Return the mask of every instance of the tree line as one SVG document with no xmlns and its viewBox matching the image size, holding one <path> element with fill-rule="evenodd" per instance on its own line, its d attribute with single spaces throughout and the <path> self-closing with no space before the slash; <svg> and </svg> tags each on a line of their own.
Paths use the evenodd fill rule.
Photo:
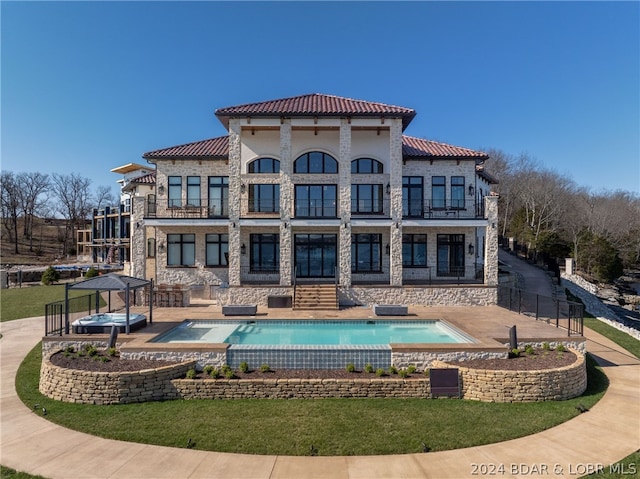
<svg viewBox="0 0 640 479">
<path fill-rule="evenodd" d="M 574 258 L 578 270 L 600 281 L 610 282 L 622 275 L 624 269 L 640 269 L 640 195 L 621 190 L 593 192 L 587 188 L 577 185 L 573 180 L 550 169 L 542 167 L 538 161 L 525 154 L 517 156 L 508 154 L 499 150 L 488 150 L 489 159 L 485 169 L 499 180 L 495 189 L 499 196 L 499 226 L 502 236 L 515 238 L 517 242 L 527 246 L 531 259 L 548 262 L 567 257 Z"/>
<path fill-rule="evenodd" d="M 111 188 L 107 186 L 99 186 L 95 191 L 91 191 L 91 180 L 76 173 L 47 175 L 39 172 L 27 172 L 15 173 L 3 170 L 0 174 L 0 191 L 1 195 L 0 210 L 2 226 L 2 238 L 11 243 L 16 254 L 20 253 L 19 249 L 20 238 L 28 240 L 29 252 L 34 252 L 33 233 L 34 217 L 46 218 L 63 217 L 66 224 L 62 241 L 65 254 L 75 254 L 75 245 L 76 231 L 84 227 L 87 221 L 92 215 L 92 209 L 117 204 Z M 19 229 L 19 219 L 23 220 Z"/>
</svg>

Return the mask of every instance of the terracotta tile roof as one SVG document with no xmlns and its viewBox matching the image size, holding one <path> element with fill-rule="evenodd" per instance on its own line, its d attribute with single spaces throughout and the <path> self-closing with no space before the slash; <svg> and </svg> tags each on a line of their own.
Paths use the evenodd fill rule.
<svg viewBox="0 0 640 479">
<path fill-rule="evenodd" d="M 156 172 L 152 172 L 145 175 L 140 176 L 130 180 L 130 183 L 141 184 L 146 184 L 151 185 L 156 183 Z"/>
<path fill-rule="evenodd" d="M 402 147 L 403 153 L 403 158 L 408 159 L 457 158 L 487 159 L 488 155 L 482 152 L 476 151 L 469 149 L 455 146 L 444 143 L 403 135 L 403 143 Z"/>
<path fill-rule="evenodd" d="M 484 179 L 490 184 L 499 184 L 499 183 L 498 179 L 491 174 L 486 171 L 484 167 L 484 165 L 476 165 L 476 171 L 478 175 L 479 176 Z"/>
<path fill-rule="evenodd" d="M 227 129 L 229 117 L 240 116 L 280 117 L 285 116 L 290 117 L 299 116 L 377 116 L 402 117 L 404 130 L 416 114 L 415 110 L 403 107 L 330 95 L 315 93 L 311 94 L 228 107 L 218 109 L 214 112 Z"/>
<path fill-rule="evenodd" d="M 142 157 L 148 160 L 159 159 L 170 159 L 179 158 L 183 159 L 194 158 L 223 159 L 228 158 L 228 136 L 223 136 L 190 143 L 144 153 Z"/>
</svg>

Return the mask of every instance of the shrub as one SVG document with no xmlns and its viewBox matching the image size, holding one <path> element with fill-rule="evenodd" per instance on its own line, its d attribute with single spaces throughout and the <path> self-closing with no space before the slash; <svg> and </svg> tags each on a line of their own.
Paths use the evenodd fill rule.
<svg viewBox="0 0 640 479">
<path fill-rule="evenodd" d="M 415 373 L 417 369 L 415 365 L 409 365 L 407 368 L 408 373 L 411 374 Z"/>
<path fill-rule="evenodd" d="M 407 369 L 402 369 L 398 371 L 398 375 L 402 378 L 407 378 L 409 375 L 409 373 Z"/>
<path fill-rule="evenodd" d="M 428 368 L 424 370 L 424 375 L 427 377 L 431 376 L 430 375 L 430 371 Z"/>
<path fill-rule="evenodd" d="M 393 365 L 389 367 L 389 374 L 398 374 L 398 369 L 394 366 Z"/>
<path fill-rule="evenodd" d="M 521 351 L 521 350 L 517 348 L 514 348 L 510 351 L 509 356 L 513 358 L 520 357 Z"/>
<path fill-rule="evenodd" d="M 60 273 L 55 269 L 51 266 L 49 266 L 44 272 L 42 276 L 41 281 L 44 285 L 50 285 L 57 282 L 60 278 Z"/>
<path fill-rule="evenodd" d="M 558 344 L 555 349 L 556 349 L 556 351 L 561 353 L 566 351 L 566 349 L 564 345 L 562 344 Z"/>
<path fill-rule="evenodd" d="M 229 369 L 225 370 L 224 374 L 227 379 L 232 379 L 236 378 L 236 376 L 234 372 L 230 367 Z"/>
<path fill-rule="evenodd" d="M 265 363 L 260 366 L 260 371 L 264 373 L 268 372 L 272 371 L 271 370 L 268 364 Z"/>
<path fill-rule="evenodd" d="M 203 368 L 203 372 L 208 375 L 210 375 L 214 368 L 212 365 L 207 365 Z"/>
<path fill-rule="evenodd" d="M 535 351 L 532 345 L 526 345 L 525 350 L 526 354 L 530 355 L 534 355 L 535 353 Z"/>
<path fill-rule="evenodd" d="M 96 357 L 93 359 L 98 359 L 102 362 L 104 363 L 112 361 L 108 358 L 109 357 L 103 356 L 98 357 L 100 358 Z"/>
<path fill-rule="evenodd" d="M 84 350 L 88 356 L 95 356 L 98 354 L 98 350 L 97 349 L 94 345 L 90 344 L 85 344 L 84 346 Z"/>
<path fill-rule="evenodd" d="M 89 267 L 84 276 L 87 279 L 95 277 L 99 275 L 99 272 L 93 267 Z"/>
<path fill-rule="evenodd" d="M 193 379 L 195 378 L 197 374 L 195 369 L 191 368 L 186 373 L 186 378 L 189 379 Z"/>
<path fill-rule="evenodd" d="M 217 379 L 221 377 L 221 373 L 219 369 L 214 367 L 212 367 L 212 368 L 208 374 L 209 374 L 209 376 L 215 379 Z"/>
<path fill-rule="evenodd" d="M 365 372 L 369 373 L 373 373 L 374 371 L 374 370 L 373 366 L 369 363 L 367 363 L 364 368 Z"/>
<path fill-rule="evenodd" d="M 375 372 L 376 376 L 381 377 L 386 375 L 386 373 L 384 369 L 382 368 L 378 368 Z"/>
<path fill-rule="evenodd" d="M 346 371 L 350 373 L 354 373 L 355 371 L 355 365 L 352 363 L 348 363 L 346 366 Z"/>
<path fill-rule="evenodd" d="M 107 349 L 107 355 L 110 357 L 115 357 L 117 353 L 117 351 L 115 347 L 112 347 Z"/>
<path fill-rule="evenodd" d="M 67 353 L 74 353 L 75 351 L 75 347 L 70 345 L 66 347 L 64 351 Z"/>
<path fill-rule="evenodd" d="M 249 371 L 249 366 L 247 362 L 246 361 L 242 361 L 244 362 L 240 363 L 239 368 L 242 373 L 248 373 Z"/>
<path fill-rule="evenodd" d="M 542 345 L 542 349 L 546 351 L 549 351 L 551 348 L 549 343 L 548 342 L 544 342 Z"/>
<path fill-rule="evenodd" d="M 233 372 L 232 368 L 227 364 L 224 364 L 221 369 L 221 373 L 226 376 L 227 375 L 229 371 Z"/>
</svg>

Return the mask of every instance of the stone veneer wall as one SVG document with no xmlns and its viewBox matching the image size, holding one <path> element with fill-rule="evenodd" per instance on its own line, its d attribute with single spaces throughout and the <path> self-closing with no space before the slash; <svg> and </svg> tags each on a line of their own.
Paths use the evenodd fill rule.
<svg viewBox="0 0 640 479">
<path fill-rule="evenodd" d="M 42 394 L 55 400 L 66 402 L 89 404 L 120 404 L 177 399 L 181 397 L 171 382 L 172 379 L 183 377 L 190 368 L 194 367 L 194 362 L 190 361 L 174 365 L 132 372 L 93 372 L 62 368 L 52 364 L 49 355 L 43 359 L 40 377 L 39 389 Z"/>
<path fill-rule="evenodd" d="M 448 368 L 457 367 L 459 371 L 462 390 L 462 398 L 487 402 L 525 402 L 559 400 L 565 400 L 580 396 L 587 388 L 587 376 L 585 356 L 574 350 L 578 358 L 572 365 L 557 369 L 549 370 L 514 371 L 475 369 L 449 365 L 438 360 L 433 363 L 434 367 Z"/>
<path fill-rule="evenodd" d="M 428 376 L 405 379 L 262 379 L 253 380 L 241 379 L 232 380 L 224 379 L 181 379 L 195 364 L 191 361 L 175 365 L 135 372 L 103 373 L 73 370 L 58 367 L 52 364 L 47 356 L 43 361 L 40 380 L 40 391 L 45 395 L 59 401 L 92 404 L 119 404 L 160 400 L 183 399 L 234 399 L 257 398 L 287 399 L 291 398 L 306 399 L 368 397 L 431 398 L 430 383 Z M 578 359 L 573 365 L 553 370 L 523 371 L 506 371 L 475 369 L 459 367 L 463 398 L 488 402 L 525 402 L 569 399 L 583 394 L 587 385 L 585 356 L 578 353 Z M 433 367 L 448 368 L 454 367 L 444 362 L 434 360 Z"/>
</svg>

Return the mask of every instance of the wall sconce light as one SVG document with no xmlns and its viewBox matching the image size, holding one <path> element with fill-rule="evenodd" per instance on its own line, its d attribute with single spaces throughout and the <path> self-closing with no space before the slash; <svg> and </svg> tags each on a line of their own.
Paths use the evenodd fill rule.
<svg viewBox="0 0 640 479">
<path fill-rule="evenodd" d="M 496 224 L 494 221 L 491 226 L 492 226 L 492 229 L 495 229 L 496 228 Z"/>
<path fill-rule="evenodd" d="M 400 223 L 398 222 L 396 222 L 395 225 L 396 229 L 400 229 L 399 228 Z"/>
<path fill-rule="evenodd" d="M 390 255 L 390 244 L 387 243 L 385 248 L 386 254 L 386 255 Z"/>
<path fill-rule="evenodd" d="M 473 255 L 474 253 L 474 246 L 471 242 L 468 247 L 468 249 L 469 255 Z"/>
<path fill-rule="evenodd" d="M 468 189 L 469 195 L 469 196 L 473 196 L 474 194 L 474 187 L 473 185 L 469 185 Z"/>
<path fill-rule="evenodd" d="M 235 230 L 236 226 L 236 222 L 233 222 L 232 225 L 232 226 Z"/>
<path fill-rule="evenodd" d="M 288 228 L 288 224 L 286 221 L 282 224 L 284 224 L 284 228 L 287 229 Z"/>
<path fill-rule="evenodd" d="M 389 195 L 391 190 L 391 187 L 389 183 L 386 186 L 386 191 L 387 195 Z"/>
<path fill-rule="evenodd" d="M 243 243 L 241 246 L 241 254 L 244 255 L 246 254 L 246 245 Z"/>
<path fill-rule="evenodd" d="M 244 194 L 246 190 L 246 185 L 243 183 L 241 183 L 241 193 Z"/>
<path fill-rule="evenodd" d="M 136 228 L 140 228 L 141 224 L 140 222 L 136 222 Z"/>
<path fill-rule="evenodd" d="M 162 242 L 161 242 L 158 247 L 158 248 L 160 251 L 164 251 L 165 247 L 164 243 Z"/>
<path fill-rule="evenodd" d="M 344 227 L 345 229 L 348 228 L 349 222 L 347 221 L 344 222 Z"/>
<path fill-rule="evenodd" d="M 165 188 L 164 185 L 160 184 L 158 187 L 158 192 L 160 195 L 164 195 Z"/>
</svg>

